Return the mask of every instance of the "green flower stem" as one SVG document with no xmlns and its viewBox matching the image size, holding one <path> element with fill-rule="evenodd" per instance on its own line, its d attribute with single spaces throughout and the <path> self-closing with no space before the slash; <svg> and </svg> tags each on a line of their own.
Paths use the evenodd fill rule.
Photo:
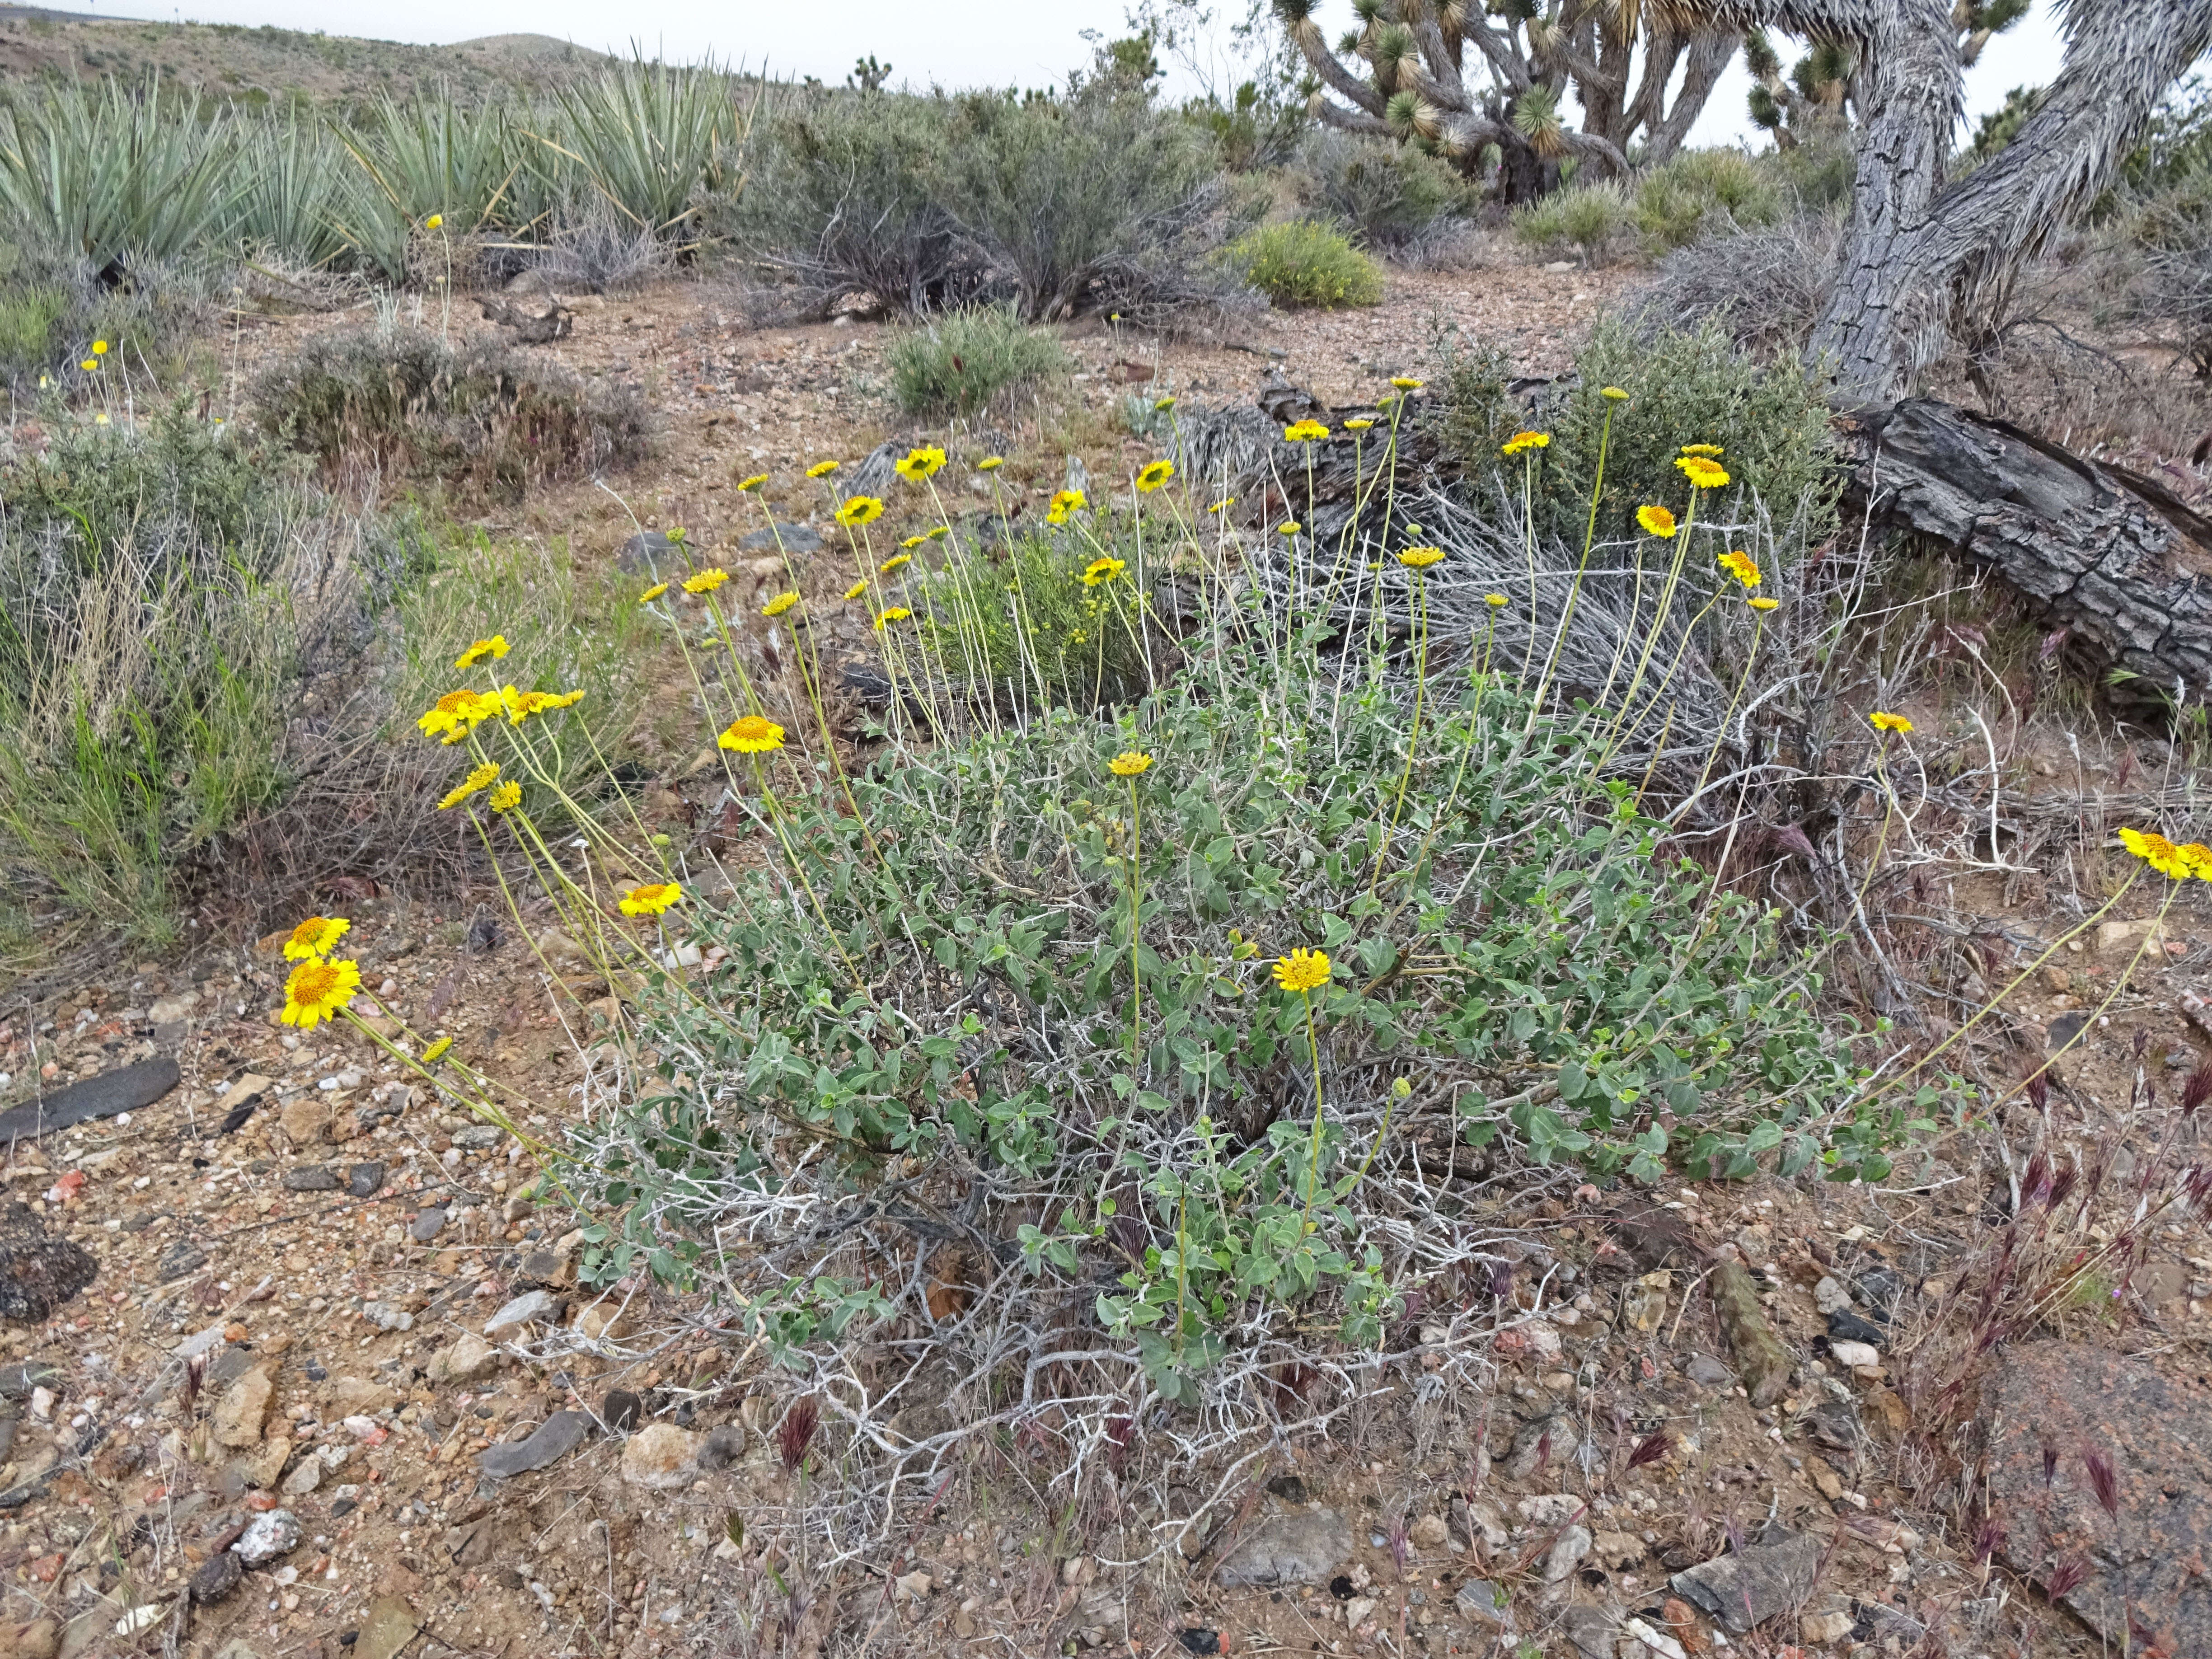
<svg viewBox="0 0 2212 1659">
<path fill-rule="evenodd" d="M 1130 851 L 1131 887 L 1131 928 L 1132 1011 L 1131 1060 L 1133 1077 L 1139 1066 L 1141 1053 L 1139 1029 L 1141 999 L 1139 939 L 1141 919 L 1141 828 L 1136 776 L 1127 778 L 1132 809 L 1132 829 Z"/>
<path fill-rule="evenodd" d="M 1560 656 L 1594 547 L 1595 521 L 1600 509 L 1615 400 L 1607 398 L 1593 484 L 1584 540 L 1567 601 L 1557 627 L 1545 670 L 1531 702 L 1522 735 L 1524 740 L 1532 732 Z M 1530 621 L 1532 637 L 1536 621 L 1533 613 Z"/>
<path fill-rule="evenodd" d="M 1413 569 L 1419 628 L 1417 646 L 1416 693 L 1405 762 L 1396 791 L 1390 817 L 1370 878 L 1370 897 L 1375 895 L 1391 841 L 1404 804 L 1418 744 L 1425 685 L 1425 663 L 1428 627 L 1425 603 L 1425 580 L 1421 569 Z"/>
<path fill-rule="evenodd" d="M 1309 1039 L 1310 1058 L 1314 1075 L 1316 1104 L 1310 1140 L 1309 1178 L 1302 1218 L 1302 1235 L 1312 1231 L 1310 1213 L 1318 1183 L 1318 1166 L 1322 1130 L 1323 1093 L 1322 1075 L 1318 1058 L 1317 1037 L 1310 993 L 1302 987 L 1300 990 Z"/>
</svg>

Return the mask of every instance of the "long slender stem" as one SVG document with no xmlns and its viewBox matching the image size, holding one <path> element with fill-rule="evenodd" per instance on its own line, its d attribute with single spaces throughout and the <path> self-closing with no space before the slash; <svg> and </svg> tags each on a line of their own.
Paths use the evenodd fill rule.
<svg viewBox="0 0 2212 1659">
<path fill-rule="evenodd" d="M 1323 1088 L 1318 1057 L 1317 1038 L 1310 990 L 1300 988 L 1309 1038 L 1310 1059 L 1313 1069 L 1316 1105 L 1311 1133 L 1309 1176 L 1302 1218 L 1302 1233 L 1311 1231 L 1310 1212 L 1318 1184 L 1318 1166 L 1322 1131 Z"/>
</svg>

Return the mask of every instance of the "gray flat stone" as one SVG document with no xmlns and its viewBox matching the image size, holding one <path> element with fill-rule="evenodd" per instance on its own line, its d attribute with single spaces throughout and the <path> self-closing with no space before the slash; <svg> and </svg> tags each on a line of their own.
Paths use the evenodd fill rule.
<svg viewBox="0 0 2212 1659">
<path fill-rule="evenodd" d="M 482 1454 L 481 1465 L 486 1474 L 502 1480 L 546 1468 L 581 1443 L 592 1428 L 592 1419 L 586 1412 L 563 1411 L 553 1414 L 522 1442 L 494 1445 Z"/>
<path fill-rule="evenodd" d="M 617 556 L 617 567 L 628 574 L 650 575 L 659 580 L 681 569 L 684 562 L 675 543 L 659 531 L 635 533 L 623 543 Z"/>
<path fill-rule="evenodd" d="M 447 1212 L 444 1207 L 431 1207 L 421 1211 L 410 1226 L 410 1236 L 416 1243 L 428 1243 L 434 1239 L 445 1224 Z"/>
<path fill-rule="evenodd" d="M 1768 1620 L 1798 1609 L 1816 1589 L 1824 1547 L 1822 1540 L 1810 1533 L 1794 1534 L 1771 1527 L 1763 1538 L 1736 1553 L 1722 1556 L 1674 1575 L 1669 1582 L 1676 1593 L 1718 1621 L 1731 1633 L 1742 1634 Z"/>
<path fill-rule="evenodd" d="M 1322 1583 L 1353 1553 L 1354 1543 L 1350 1527 L 1336 1510 L 1327 1509 L 1291 1511 L 1261 1520 L 1223 1560 L 1216 1574 L 1217 1582 L 1224 1586 Z"/>
<path fill-rule="evenodd" d="M 499 1309 L 482 1329 L 485 1338 L 501 1341 L 509 1335 L 520 1334 L 528 1324 L 551 1319 L 558 1306 L 557 1297 L 545 1290 L 534 1290 L 518 1296 Z"/>
<path fill-rule="evenodd" d="M 281 1179 L 281 1184 L 285 1190 L 298 1192 L 333 1191 L 342 1184 L 337 1173 L 327 1165 L 314 1164 L 294 1167 L 285 1170 Z"/>
<path fill-rule="evenodd" d="M 0 1113 L 0 1144 L 41 1136 L 62 1128 L 142 1109 L 161 1099 L 179 1084 L 181 1073 L 176 1059 L 161 1056 L 134 1063 L 78 1082 L 27 1104 Z"/>
<path fill-rule="evenodd" d="M 91 1255 L 72 1242 L 48 1236 L 35 1213 L 20 1202 L 9 1204 L 0 1217 L 0 1318 L 24 1323 L 41 1322 L 83 1290 L 97 1275 L 97 1262 Z"/>
<path fill-rule="evenodd" d="M 208 1258 L 205 1251 L 190 1240 L 180 1238 L 165 1249 L 155 1264 L 157 1282 L 167 1283 L 195 1272 L 206 1264 Z"/>
</svg>

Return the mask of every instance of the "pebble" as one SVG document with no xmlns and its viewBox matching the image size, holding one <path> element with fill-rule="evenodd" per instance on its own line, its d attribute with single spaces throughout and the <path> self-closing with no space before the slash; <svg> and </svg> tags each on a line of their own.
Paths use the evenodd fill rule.
<svg viewBox="0 0 2212 1659">
<path fill-rule="evenodd" d="M 416 1243 L 428 1243 L 434 1240 L 447 1223 L 447 1212 L 444 1207 L 430 1207 L 420 1212 L 410 1228 L 410 1236 Z"/>
<path fill-rule="evenodd" d="M 302 1538 L 302 1528 L 289 1510 L 278 1507 L 254 1517 L 232 1547 L 243 1565 L 249 1567 L 261 1566 L 297 1547 Z"/>
<path fill-rule="evenodd" d="M 332 1191 L 341 1185 L 338 1175 L 327 1165 L 313 1164 L 295 1167 L 285 1171 L 280 1180 L 283 1189 L 298 1192 Z"/>
<path fill-rule="evenodd" d="M 1851 1368 L 1878 1366 L 1881 1362 L 1881 1355 L 1878 1350 L 1866 1343 L 1845 1340 L 1832 1340 L 1829 1346 L 1830 1356 L 1838 1364 Z"/>
<path fill-rule="evenodd" d="M 520 1335 L 530 1323 L 552 1320 L 558 1308 L 557 1299 L 548 1291 L 535 1290 L 516 1297 L 501 1307 L 483 1328 L 483 1336 L 494 1341 L 504 1340 L 509 1335 Z"/>
<path fill-rule="evenodd" d="M 735 1421 L 717 1426 L 708 1433 L 698 1455 L 698 1462 L 702 1470 L 717 1471 L 727 1468 L 743 1455 L 746 1443 L 746 1431 L 742 1424 Z"/>
<path fill-rule="evenodd" d="M 585 1412 L 564 1411 L 554 1413 L 524 1441 L 493 1445 L 482 1455 L 481 1465 L 486 1474 L 502 1480 L 545 1468 L 583 1441 L 593 1425 L 591 1417 Z"/>
<path fill-rule="evenodd" d="M 677 1490 L 689 1485 L 701 1437 L 671 1423 L 653 1423 L 635 1433 L 624 1446 L 621 1466 L 622 1477 L 626 1482 L 654 1490 Z"/>
<path fill-rule="evenodd" d="M 386 1173 L 386 1165 L 381 1162 L 370 1161 L 352 1164 L 349 1170 L 347 1185 L 351 1196 L 363 1198 L 373 1196 L 383 1188 Z"/>
<path fill-rule="evenodd" d="M 195 1602 L 210 1603 L 222 1601 L 237 1589 L 243 1577 L 244 1566 L 239 1556 L 230 1551 L 224 1551 L 210 1558 L 192 1574 L 189 1583 L 190 1594 Z"/>
<path fill-rule="evenodd" d="M 365 1318 L 384 1331 L 406 1331 L 412 1328 L 414 1320 L 412 1313 L 386 1300 L 365 1303 L 361 1311 Z"/>
</svg>

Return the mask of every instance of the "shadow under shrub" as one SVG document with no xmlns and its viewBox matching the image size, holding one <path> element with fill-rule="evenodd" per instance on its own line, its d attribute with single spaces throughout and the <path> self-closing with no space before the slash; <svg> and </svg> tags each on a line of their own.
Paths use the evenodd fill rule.
<svg viewBox="0 0 2212 1659">
<path fill-rule="evenodd" d="M 286 448 L 313 457 L 331 480 L 388 473 L 444 479 L 501 499 L 516 499 L 534 481 L 581 476 L 629 465 L 645 453 L 648 424 L 641 395 L 627 384 L 589 382 L 558 364 L 501 343 L 483 343 L 457 351 L 425 330 L 367 330 L 324 336 L 258 378 L 252 392 L 256 421 L 268 436 Z"/>
</svg>

